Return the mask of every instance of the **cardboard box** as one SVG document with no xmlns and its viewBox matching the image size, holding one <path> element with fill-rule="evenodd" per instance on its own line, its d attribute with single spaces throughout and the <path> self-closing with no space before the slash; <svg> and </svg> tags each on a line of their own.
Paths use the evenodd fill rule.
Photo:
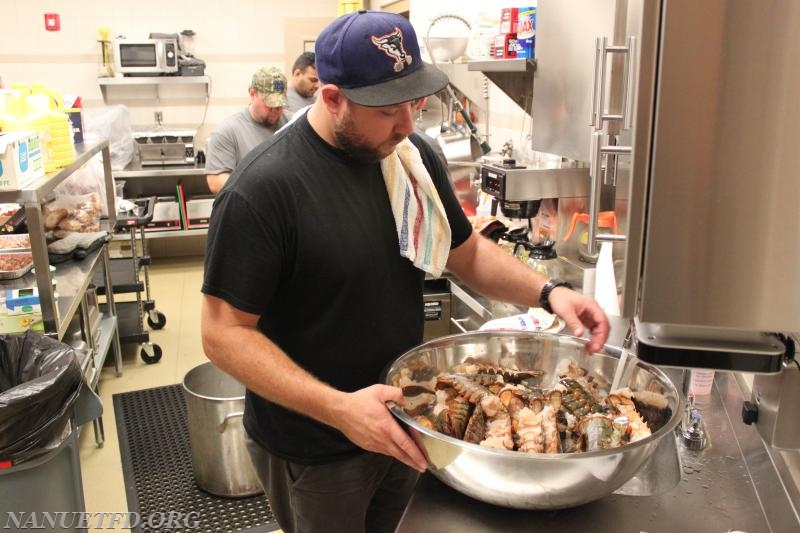
<svg viewBox="0 0 800 533">
<path fill-rule="evenodd" d="M 517 58 L 518 43 L 517 34 L 500 34 L 495 36 L 494 43 L 494 58 L 499 59 Z"/>
<path fill-rule="evenodd" d="M 18 190 L 45 175 L 43 150 L 43 146 L 38 132 L 9 132 L 0 134 L 0 190 L 6 191 L 11 190 Z"/>
<path fill-rule="evenodd" d="M 501 34 L 506 34 L 517 33 L 518 13 L 520 8 L 514 7 L 510 8 L 501 8 L 500 31 Z"/>
<path fill-rule="evenodd" d="M 41 313 L 35 313 L 15 315 L 9 315 L 4 312 L 0 312 L 0 334 L 4 334 L 23 333 L 28 330 L 40 332 L 44 332 L 44 326 Z"/>
<path fill-rule="evenodd" d="M 69 118 L 73 135 L 73 142 L 76 144 L 84 142 L 84 127 L 82 115 L 82 102 L 80 96 L 74 96 L 64 95 L 64 103 L 65 111 Z"/>
</svg>

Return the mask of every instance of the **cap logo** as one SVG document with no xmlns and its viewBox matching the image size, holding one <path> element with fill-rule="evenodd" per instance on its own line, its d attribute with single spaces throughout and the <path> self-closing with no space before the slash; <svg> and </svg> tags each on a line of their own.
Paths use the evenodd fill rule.
<svg viewBox="0 0 800 533">
<path fill-rule="evenodd" d="M 400 29 L 395 27 L 393 32 L 379 37 L 372 36 L 371 40 L 374 45 L 395 61 L 393 68 L 394 72 L 401 72 L 406 66 L 411 64 L 413 59 L 406 51 L 403 45 L 403 35 Z"/>
</svg>

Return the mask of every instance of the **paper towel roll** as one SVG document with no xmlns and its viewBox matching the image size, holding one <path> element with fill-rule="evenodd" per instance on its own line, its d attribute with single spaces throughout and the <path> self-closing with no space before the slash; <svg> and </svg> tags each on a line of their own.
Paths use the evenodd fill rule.
<svg viewBox="0 0 800 533">
<path fill-rule="evenodd" d="M 613 243 L 609 242 L 601 243 L 600 251 L 596 267 L 596 276 L 594 297 L 606 314 L 610 316 L 620 316 L 619 302 L 613 262 Z"/>
</svg>

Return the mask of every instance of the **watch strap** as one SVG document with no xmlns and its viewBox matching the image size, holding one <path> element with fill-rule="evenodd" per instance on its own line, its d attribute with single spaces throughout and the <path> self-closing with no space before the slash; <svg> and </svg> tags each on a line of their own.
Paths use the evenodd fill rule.
<svg viewBox="0 0 800 533">
<path fill-rule="evenodd" d="M 541 289 L 540 298 L 540 307 L 550 313 L 554 313 L 549 301 L 549 297 L 553 289 L 563 286 L 573 290 L 573 286 L 568 282 L 564 280 L 556 278 L 549 279 Z"/>
</svg>

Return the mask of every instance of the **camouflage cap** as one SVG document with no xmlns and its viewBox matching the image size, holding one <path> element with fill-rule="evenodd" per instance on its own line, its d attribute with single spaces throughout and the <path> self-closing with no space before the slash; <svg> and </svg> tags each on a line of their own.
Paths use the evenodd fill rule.
<svg viewBox="0 0 800 533">
<path fill-rule="evenodd" d="M 256 71 L 253 76 L 250 88 L 262 95 L 265 103 L 269 107 L 283 107 L 287 105 L 288 101 L 286 96 L 287 82 L 286 78 L 276 67 L 269 68 L 263 67 Z"/>
</svg>

